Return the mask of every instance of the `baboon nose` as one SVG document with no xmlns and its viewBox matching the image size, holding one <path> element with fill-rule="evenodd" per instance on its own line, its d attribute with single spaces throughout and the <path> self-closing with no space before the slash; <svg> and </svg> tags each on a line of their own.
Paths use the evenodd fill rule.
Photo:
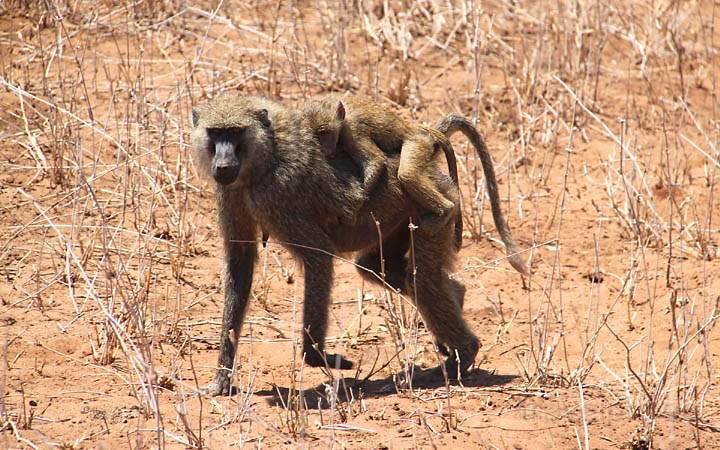
<svg viewBox="0 0 720 450">
<path fill-rule="evenodd" d="M 237 177 L 239 170 L 238 166 L 217 166 L 214 177 L 217 182 L 222 185 L 226 185 L 232 183 Z"/>
</svg>

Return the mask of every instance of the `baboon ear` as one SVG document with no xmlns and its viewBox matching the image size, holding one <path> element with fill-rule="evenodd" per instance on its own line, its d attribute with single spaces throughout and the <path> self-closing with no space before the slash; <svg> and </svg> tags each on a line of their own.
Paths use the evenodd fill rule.
<svg viewBox="0 0 720 450">
<path fill-rule="evenodd" d="M 338 103 L 336 109 L 336 119 L 342 122 L 345 118 L 346 113 L 344 105 L 342 101 L 338 101 Z"/>
<path fill-rule="evenodd" d="M 268 110 L 263 108 L 263 109 L 258 110 L 256 113 L 258 119 L 262 124 L 262 125 L 266 127 L 270 127 L 271 123 L 271 122 L 268 115 Z"/>
<path fill-rule="evenodd" d="M 192 108 L 192 123 L 193 127 L 197 127 L 199 119 L 199 110 L 198 112 L 197 108 Z"/>
</svg>

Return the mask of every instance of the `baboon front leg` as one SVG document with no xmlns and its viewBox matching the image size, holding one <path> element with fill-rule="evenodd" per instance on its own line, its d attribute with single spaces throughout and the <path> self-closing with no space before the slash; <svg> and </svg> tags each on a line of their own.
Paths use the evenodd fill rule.
<svg viewBox="0 0 720 450">
<path fill-rule="evenodd" d="M 303 322 L 303 351 L 306 364 L 313 367 L 323 367 L 327 366 L 331 368 L 350 369 L 354 365 L 351 361 L 344 359 L 341 355 L 325 354 L 324 349 L 325 339 L 327 330 L 330 304 L 330 297 L 333 275 L 333 266 L 331 256 L 312 250 L 306 250 L 302 256 L 305 278 Z"/>
<path fill-rule="evenodd" d="M 218 362 L 218 367 L 214 381 L 207 389 L 213 395 L 229 395 L 231 391 L 231 374 L 237 347 L 237 342 L 246 310 L 250 292 L 257 250 L 255 240 L 256 225 L 252 222 L 242 223 L 238 222 L 236 217 L 229 217 L 224 220 L 221 216 L 221 227 L 224 235 L 225 261 L 226 266 L 224 288 L 225 299 Z M 247 217 L 240 214 L 243 219 Z"/>
</svg>

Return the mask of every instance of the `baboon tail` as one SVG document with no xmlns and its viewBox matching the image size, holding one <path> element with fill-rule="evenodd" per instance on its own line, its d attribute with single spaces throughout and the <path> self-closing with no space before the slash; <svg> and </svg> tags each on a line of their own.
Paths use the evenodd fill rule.
<svg viewBox="0 0 720 450">
<path fill-rule="evenodd" d="M 485 177 L 487 189 L 490 200 L 493 219 L 497 229 L 506 248 L 509 263 L 521 274 L 528 275 L 528 271 L 502 214 L 495 172 L 493 163 L 484 141 L 474 125 L 467 119 L 460 115 L 451 113 L 442 118 L 437 124 L 436 129 L 443 133 L 448 138 L 457 131 L 461 131 L 475 148 L 481 161 Z"/>
</svg>

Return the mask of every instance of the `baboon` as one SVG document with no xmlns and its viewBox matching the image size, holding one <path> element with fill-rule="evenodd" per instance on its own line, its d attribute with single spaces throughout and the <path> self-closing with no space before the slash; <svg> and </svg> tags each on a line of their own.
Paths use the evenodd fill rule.
<svg viewBox="0 0 720 450">
<path fill-rule="evenodd" d="M 194 110 L 192 141 L 197 150 L 198 167 L 215 180 L 217 208 L 225 252 L 225 304 L 217 375 L 210 391 L 215 394 L 230 393 L 230 372 L 249 293 L 257 250 L 256 237 L 258 225 L 272 234 L 304 264 L 305 288 L 303 349 L 308 366 L 328 365 L 348 369 L 353 364 L 339 355 L 325 354 L 324 345 L 333 273 L 332 254 L 360 251 L 359 261 L 373 269 L 376 265 L 380 244 L 385 252 L 387 281 L 408 293 L 417 292 L 416 304 L 437 341 L 458 352 L 445 361 L 450 375 L 465 371 L 471 364 L 480 344 L 462 317 L 458 288 L 449 276 L 455 254 L 447 248 L 452 245 L 453 231 L 449 226 L 430 237 L 422 228 L 415 231 L 413 251 L 418 273 L 413 278 L 408 267 L 409 221 L 418 214 L 397 181 L 397 158 L 387 158 L 388 167 L 373 193 L 366 199 L 357 175 L 345 166 L 342 157 L 327 161 L 310 129 L 305 128 L 297 113 L 265 99 L 223 95 Z M 338 219 L 359 206 L 362 213 L 353 226 L 344 225 Z M 443 186 L 448 196 L 457 196 L 451 181 L 442 182 L 442 174 L 437 174 L 438 184 Z M 418 282 L 413 290 L 407 287 L 415 278 Z M 379 234 L 371 214 L 381 224 Z M 378 242 L 378 235 L 384 236 L 384 242 Z"/>
<path fill-rule="evenodd" d="M 303 110 L 308 126 L 315 134 L 326 156 L 332 158 L 340 150 L 345 152 L 363 169 L 364 177 L 363 188 L 366 193 L 371 193 L 385 167 L 385 155 L 400 153 L 397 176 L 403 188 L 417 204 L 421 212 L 428 211 L 434 217 L 430 219 L 425 215 L 420 217 L 420 225 L 429 226 L 431 233 L 437 223 L 441 226 L 450 212 L 458 209 L 458 204 L 453 202 L 439 191 L 436 183 L 430 175 L 436 171 L 433 161 L 438 150 L 442 149 L 446 157 L 449 175 L 458 188 L 456 159 L 449 137 L 457 131 L 462 131 L 478 152 L 484 171 L 494 221 L 504 243 L 510 264 L 524 276 L 528 273 L 502 214 L 493 163 L 486 146 L 476 129 L 467 119 L 456 114 L 449 114 L 442 118 L 435 129 L 410 123 L 387 107 L 360 96 L 344 96 L 331 95 L 309 102 Z M 458 251 L 462 242 L 462 215 L 460 211 L 454 211 L 455 223 L 455 247 Z M 357 216 L 353 215 L 348 222 L 352 223 Z"/>
<path fill-rule="evenodd" d="M 399 160 L 398 156 L 383 156 L 386 166 L 373 192 L 366 197 L 356 165 L 341 155 L 331 161 L 325 157 L 316 138 L 298 113 L 266 99 L 225 94 L 217 97 L 193 110 L 192 142 L 195 147 L 198 168 L 214 180 L 219 226 L 224 245 L 225 274 L 225 299 L 217 373 L 208 391 L 214 395 L 231 393 L 230 375 L 250 291 L 257 250 L 258 227 L 268 231 L 302 263 L 304 269 L 303 350 L 306 363 L 311 366 L 327 366 L 349 369 L 353 363 L 339 355 L 325 353 L 324 348 L 333 275 L 332 254 L 358 252 L 357 262 L 379 274 L 380 248 L 385 260 L 385 281 L 413 297 L 427 327 L 439 344 L 449 349 L 444 366 L 429 371 L 429 376 L 438 376 L 444 369 L 452 378 L 465 372 L 473 362 L 479 348 L 479 342 L 462 317 L 464 286 L 450 277 L 455 256 L 452 250 L 454 231 L 450 222 L 432 234 L 422 228 L 412 231 L 409 225 L 419 214 L 415 202 L 409 199 L 397 179 Z M 452 180 L 437 170 L 430 174 L 442 193 L 456 203 L 459 193 Z M 344 224 L 340 219 L 359 206 L 356 224 Z M 370 273 L 360 271 L 368 280 L 377 281 Z M 410 232 L 414 232 L 412 249 L 410 243 Z M 415 266 L 410 267 L 410 251 Z"/>
</svg>

